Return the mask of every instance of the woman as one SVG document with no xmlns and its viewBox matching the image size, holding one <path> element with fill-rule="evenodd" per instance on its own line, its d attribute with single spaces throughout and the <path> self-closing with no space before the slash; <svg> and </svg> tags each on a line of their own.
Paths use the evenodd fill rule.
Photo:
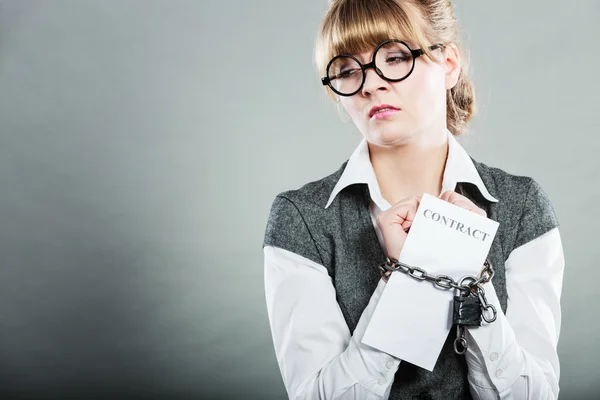
<svg viewBox="0 0 600 400">
<path fill-rule="evenodd" d="M 346 112 L 363 135 L 363 140 L 339 170 L 324 178 L 278 195 L 273 203 L 264 241 L 266 299 L 276 355 L 290 399 L 368 399 L 557 398 L 559 390 L 559 363 L 556 349 L 560 327 L 560 299 L 564 262 L 558 224 L 550 202 L 538 184 L 531 178 L 512 175 L 471 159 L 454 138 L 463 132 L 474 110 L 473 90 L 462 61 L 452 3 L 446 0 L 333 0 L 324 18 L 316 46 L 316 60 L 325 89 Z M 431 373 L 360 342 L 387 282 L 377 267 L 389 257 L 398 258 L 423 192 L 493 219 L 500 225 L 488 256 L 496 272 L 492 280 L 483 285 L 488 301 L 497 308 L 497 320 L 477 328 L 466 327 L 467 354 L 457 354 L 453 348 L 454 330 L 450 334 Z"/>
</svg>

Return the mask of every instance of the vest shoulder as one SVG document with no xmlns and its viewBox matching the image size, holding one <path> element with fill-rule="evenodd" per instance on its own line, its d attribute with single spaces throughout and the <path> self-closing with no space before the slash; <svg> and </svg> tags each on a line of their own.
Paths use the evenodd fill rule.
<svg viewBox="0 0 600 400">
<path fill-rule="evenodd" d="M 346 160 L 338 170 L 320 179 L 306 183 L 299 188 L 284 191 L 278 194 L 277 197 L 283 197 L 299 206 L 304 205 L 309 205 L 324 208 L 328 200 L 330 195 L 341 176 L 347 164 Z"/>
<path fill-rule="evenodd" d="M 500 168 L 487 165 L 487 164 L 473 160 L 475 166 L 484 183 L 490 192 L 501 201 L 504 200 L 514 200 L 517 198 L 525 197 L 531 186 L 536 184 L 532 177 L 510 173 Z"/>
<path fill-rule="evenodd" d="M 476 166 L 485 185 L 493 188 L 493 194 L 500 202 L 496 212 L 498 220 L 504 221 L 509 227 L 514 228 L 516 235 L 512 248 L 516 248 L 544 234 L 559 225 L 557 217 L 549 197 L 539 183 L 533 177 L 512 174 L 498 168 L 488 166 L 482 163 L 475 163 Z"/>
<path fill-rule="evenodd" d="M 347 162 L 345 162 L 337 171 L 322 178 L 305 184 L 298 188 L 281 192 L 275 197 L 269 215 L 263 243 L 263 247 L 269 245 L 288 250 L 329 268 L 330 262 L 330 252 L 328 244 L 323 242 L 323 237 L 328 225 L 324 223 L 325 208 L 328 198 L 339 179 Z"/>
</svg>

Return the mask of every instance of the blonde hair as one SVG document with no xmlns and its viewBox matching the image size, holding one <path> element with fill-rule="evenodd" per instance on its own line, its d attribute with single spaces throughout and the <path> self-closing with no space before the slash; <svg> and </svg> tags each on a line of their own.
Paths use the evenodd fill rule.
<svg viewBox="0 0 600 400">
<path fill-rule="evenodd" d="M 355 54 L 374 48 L 378 43 L 391 38 L 403 39 L 412 47 L 421 48 L 429 59 L 438 62 L 428 47 L 432 44 L 441 43 L 446 44 L 453 43 L 460 49 L 458 38 L 458 28 L 454 14 L 454 9 L 450 0 L 331 0 L 329 8 L 322 22 L 315 46 L 315 61 L 320 77 L 325 76 L 327 64 L 334 56 L 344 53 Z M 447 91 L 447 127 L 453 135 L 458 136 L 464 132 L 467 124 L 475 112 L 475 98 L 473 86 L 467 74 L 467 65 L 464 60 L 457 84 Z M 337 100 L 330 88 L 325 88 L 332 99 Z"/>
</svg>

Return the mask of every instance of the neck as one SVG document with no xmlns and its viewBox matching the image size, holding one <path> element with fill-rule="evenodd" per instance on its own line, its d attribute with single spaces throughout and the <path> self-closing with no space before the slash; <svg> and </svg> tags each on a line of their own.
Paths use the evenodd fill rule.
<svg viewBox="0 0 600 400">
<path fill-rule="evenodd" d="M 375 146 L 369 143 L 369 150 L 370 158 L 382 195 L 392 206 L 402 199 L 411 196 L 419 196 L 425 193 L 438 197 L 442 189 L 443 174 L 448 152 L 447 132 L 443 130 L 435 135 L 428 135 L 428 139 L 419 141 L 411 139 L 401 144 L 388 147 Z"/>
</svg>

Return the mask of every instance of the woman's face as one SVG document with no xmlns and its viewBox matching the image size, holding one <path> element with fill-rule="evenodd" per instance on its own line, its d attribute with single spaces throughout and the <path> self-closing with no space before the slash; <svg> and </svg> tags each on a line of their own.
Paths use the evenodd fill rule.
<svg viewBox="0 0 600 400">
<path fill-rule="evenodd" d="M 381 146 L 389 146 L 417 142 L 425 145 L 429 138 L 436 139 L 432 134 L 439 134 L 440 130 L 446 128 L 446 91 L 456 84 L 460 70 L 458 51 L 455 45 L 450 45 L 444 49 L 433 50 L 434 55 L 443 62 L 437 63 L 432 61 L 424 55 L 416 58 L 413 72 L 401 82 L 389 82 L 380 77 L 373 68 L 367 69 L 364 86 L 357 94 L 348 97 L 340 96 L 340 102 L 364 137 L 371 143 Z M 364 64 L 371 62 L 374 50 L 354 55 Z M 373 107 L 390 106 L 394 110 L 373 114 Z"/>
</svg>

